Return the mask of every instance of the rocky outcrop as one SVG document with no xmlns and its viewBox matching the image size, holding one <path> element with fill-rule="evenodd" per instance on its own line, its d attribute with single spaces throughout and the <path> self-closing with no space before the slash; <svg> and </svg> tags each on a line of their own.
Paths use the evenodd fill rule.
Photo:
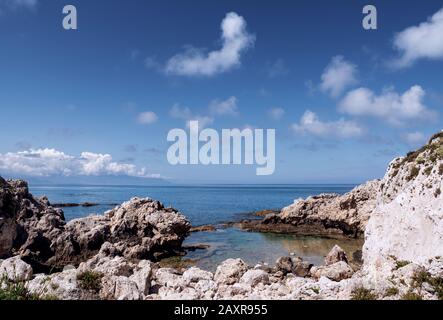
<svg viewBox="0 0 443 320">
<path fill-rule="evenodd" d="M 7 257 L 18 254 L 38 272 L 44 272 L 60 270 L 66 265 L 77 265 L 98 253 L 100 249 L 106 250 L 104 244 L 108 242 L 113 244 L 112 249 L 114 253 L 129 259 L 149 259 L 154 261 L 162 257 L 174 254 L 181 250 L 181 245 L 190 228 L 190 222 L 174 208 L 166 208 L 159 202 L 148 198 L 144 199 L 134 198 L 99 216 L 91 216 L 66 222 L 62 210 L 52 207 L 47 198 L 36 199 L 29 193 L 27 183 L 23 181 L 6 181 L 0 177 L 0 257 Z"/>
<path fill-rule="evenodd" d="M 392 264 L 392 257 L 404 261 L 408 261 L 423 265 L 430 259 L 443 255 L 443 197 L 441 193 L 443 186 L 443 132 L 436 135 L 424 146 L 418 150 L 410 153 L 406 156 L 392 161 L 380 185 L 380 190 L 378 194 L 376 208 L 372 214 L 366 229 L 365 243 L 363 250 L 364 265 L 366 270 L 379 276 L 383 276 Z"/>
<path fill-rule="evenodd" d="M 268 214 L 260 221 L 244 221 L 236 225 L 247 230 L 266 232 L 290 233 L 302 235 L 342 235 L 356 237 L 362 236 L 369 218 L 376 205 L 377 192 L 380 190 L 380 180 L 374 180 L 355 188 L 351 191 L 343 195 L 333 194 L 322 194 L 304 199 L 298 199 L 291 205 L 282 209 L 280 213 L 276 214 Z"/>
</svg>

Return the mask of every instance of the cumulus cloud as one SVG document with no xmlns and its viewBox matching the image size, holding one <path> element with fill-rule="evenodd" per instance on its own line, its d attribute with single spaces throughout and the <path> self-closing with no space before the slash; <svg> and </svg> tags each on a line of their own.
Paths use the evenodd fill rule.
<svg viewBox="0 0 443 320">
<path fill-rule="evenodd" d="M 427 137 L 422 133 L 417 131 L 415 132 L 405 133 L 402 138 L 408 145 L 413 146 L 418 146 L 423 144 L 427 141 Z"/>
<path fill-rule="evenodd" d="M 426 21 L 418 25 L 410 27 L 395 35 L 394 40 L 394 48 L 399 51 L 401 55 L 398 60 L 393 61 L 394 66 L 401 68 L 409 66 L 419 59 L 443 59 L 443 8 L 442 8 Z"/>
<path fill-rule="evenodd" d="M 281 119 L 284 115 L 285 114 L 285 110 L 283 108 L 275 107 L 276 108 L 271 108 L 268 112 L 269 117 L 273 119 L 273 120 L 277 120 Z"/>
<path fill-rule="evenodd" d="M 226 15 L 221 24 L 222 36 L 221 34 L 222 48 L 218 50 L 210 52 L 206 54 L 202 50 L 192 47 L 188 47 L 186 51 L 170 58 L 166 65 L 165 71 L 169 74 L 173 74 L 185 76 L 211 76 L 228 71 L 241 64 L 241 57 L 242 53 L 254 44 L 255 37 L 247 32 L 245 19 L 234 12 L 231 12 Z"/>
<path fill-rule="evenodd" d="M 380 118 L 387 121 L 392 124 L 397 125 L 401 125 L 408 120 L 413 120 L 428 119 L 435 114 L 431 111 L 422 103 L 425 93 L 421 86 L 415 85 L 401 95 L 392 89 L 387 89 L 379 95 L 367 88 L 359 88 L 349 92 L 346 95 L 339 104 L 339 110 L 344 113 L 357 116 L 371 116 Z"/>
<path fill-rule="evenodd" d="M 159 178 L 160 174 L 148 174 L 146 168 L 139 168 L 133 164 L 114 162 L 112 156 L 108 154 L 101 154 L 89 152 L 83 152 L 78 156 L 70 155 L 58 150 L 47 148 L 41 149 L 31 149 L 23 151 L 0 154 L 0 170 L 11 173 L 16 173 L 34 176 L 51 176 L 55 175 L 72 176 L 95 176 L 118 175 L 147 178 Z"/>
<path fill-rule="evenodd" d="M 232 96 L 225 100 L 219 101 L 221 100 L 214 100 L 210 103 L 209 108 L 210 112 L 215 115 L 236 115 L 238 114 L 237 107 L 237 98 Z"/>
<path fill-rule="evenodd" d="M 298 123 L 292 125 L 291 129 L 297 133 L 306 134 L 311 134 L 320 137 L 352 138 L 361 136 L 364 130 L 356 123 L 352 121 L 347 121 L 343 119 L 339 119 L 338 121 L 328 121 L 330 122 L 321 121 L 317 115 L 313 111 L 307 110 L 303 115 Z"/>
<path fill-rule="evenodd" d="M 337 97 L 343 93 L 346 89 L 358 82 L 356 77 L 357 71 L 357 67 L 353 64 L 345 60 L 343 56 L 334 56 L 326 68 L 321 76 L 321 81 L 320 88 L 323 92 L 327 93 L 332 97 Z"/>
<path fill-rule="evenodd" d="M 137 117 L 137 122 L 141 124 L 150 124 L 155 123 L 158 119 L 158 117 L 154 112 L 150 111 L 140 113 Z"/>
</svg>

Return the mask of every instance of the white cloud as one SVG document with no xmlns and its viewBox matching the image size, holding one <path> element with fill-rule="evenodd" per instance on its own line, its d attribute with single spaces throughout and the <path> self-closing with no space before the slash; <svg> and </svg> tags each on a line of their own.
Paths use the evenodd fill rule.
<svg viewBox="0 0 443 320">
<path fill-rule="evenodd" d="M 412 132 L 404 134 L 403 136 L 403 140 L 408 144 L 412 146 L 418 146 L 423 144 L 427 141 L 427 137 L 422 133 L 417 131 L 416 132 Z"/>
<path fill-rule="evenodd" d="M 278 120 L 280 119 L 284 116 L 285 112 L 286 111 L 282 108 L 276 107 L 277 108 L 272 108 L 268 111 L 268 115 L 274 120 Z"/>
<path fill-rule="evenodd" d="M 425 92 L 421 86 L 415 85 L 401 95 L 392 89 L 388 89 L 378 96 L 368 88 L 359 88 L 349 92 L 346 95 L 339 104 L 339 109 L 341 112 L 357 116 L 371 116 L 380 118 L 387 121 L 392 124 L 397 125 L 401 125 L 408 120 L 413 120 L 428 119 L 434 115 L 423 103 Z"/>
<path fill-rule="evenodd" d="M 353 64 L 347 61 L 341 56 L 334 56 L 326 68 L 321 76 L 321 81 L 320 88 L 323 92 L 327 93 L 332 97 L 337 97 L 343 93 L 345 89 L 349 88 L 349 87 L 358 83 L 357 78 L 356 80 L 357 67 Z"/>
<path fill-rule="evenodd" d="M 363 129 L 356 123 L 352 121 L 347 121 L 343 119 L 336 121 L 331 121 L 327 122 L 321 121 L 317 115 L 313 111 L 307 110 L 303 115 L 298 123 L 292 125 L 291 128 L 293 130 L 297 133 L 306 134 L 306 133 L 321 137 L 326 137 L 349 138 L 358 137 L 363 134 Z"/>
<path fill-rule="evenodd" d="M 409 66 L 419 59 L 443 59 L 443 8 L 442 8 L 426 21 L 416 26 L 410 27 L 395 35 L 394 42 L 394 46 L 401 54 L 400 58 L 393 62 L 394 66 L 401 68 Z"/>
<path fill-rule="evenodd" d="M 177 54 L 168 60 L 165 70 L 167 74 L 172 74 L 190 76 L 211 76 L 225 72 L 241 64 L 241 54 L 255 43 L 255 37 L 248 33 L 246 29 L 246 21 L 235 12 L 231 12 L 226 15 L 221 24 L 222 36 L 221 34 L 222 46 L 220 50 L 213 51 L 206 54 L 199 49 L 190 46 L 184 53 Z"/>
<path fill-rule="evenodd" d="M 112 155 L 106 154 L 100 154 L 89 152 L 82 152 L 79 156 L 75 156 L 53 149 L 46 148 L 44 149 L 31 149 L 23 151 L 0 154 L 0 170 L 12 173 L 16 173 L 34 176 L 49 176 L 53 175 L 74 176 L 88 176 L 121 175 L 148 178 L 158 178 L 159 174 L 148 174 L 146 168 L 139 168 L 133 164 L 120 163 L 113 161 Z"/>
<path fill-rule="evenodd" d="M 150 111 L 140 113 L 137 117 L 137 122 L 141 124 L 150 124 L 155 123 L 158 119 L 158 117 L 154 112 Z"/>
<path fill-rule="evenodd" d="M 237 107 L 237 98 L 232 96 L 227 99 L 222 101 L 218 100 L 214 100 L 210 103 L 209 108 L 210 112 L 215 115 L 236 115 L 238 114 Z"/>
</svg>

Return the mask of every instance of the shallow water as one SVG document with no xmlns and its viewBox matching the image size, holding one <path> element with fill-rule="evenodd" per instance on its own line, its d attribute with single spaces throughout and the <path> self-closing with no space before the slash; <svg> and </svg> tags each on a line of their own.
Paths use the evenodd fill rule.
<svg viewBox="0 0 443 320">
<path fill-rule="evenodd" d="M 292 254 L 301 257 L 305 260 L 315 265 L 322 265 L 324 258 L 334 245 L 337 244 L 345 250 L 351 259 L 354 252 L 361 249 L 363 242 L 361 239 L 337 239 L 265 233 L 247 232 L 234 228 L 228 228 L 226 229 L 220 229 L 215 232 L 204 232 L 194 233 L 186 239 L 185 245 L 193 245 L 202 243 L 209 244 L 211 248 L 189 252 L 182 260 L 191 260 L 191 264 L 195 265 L 204 269 L 214 271 L 215 267 L 221 262 L 229 258 L 236 258 L 240 257 L 246 262 L 251 265 L 259 263 L 265 263 L 272 266 L 279 257 Z"/>
<path fill-rule="evenodd" d="M 251 212 L 269 209 L 279 209 L 290 204 L 296 199 L 326 192 L 344 193 L 352 189 L 354 185 L 253 185 L 193 186 L 151 186 L 147 187 L 133 186 L 34 186 L 30 185 L 30 190 L 35 196 L 47 195 L 51 203 L 80 203 L 87 202 L 101 204 L 94 207 L 77 207 L 63 208 L 67 220 L 74 219 L 96 213 L 100 214 L 112 208 L 112 204 L 124 202 L 135 196 L 142 197 L 149 197 L 158 200 L 179 210 L 190 219 L 192 225 L 214 224 L 251 218 Z M 216 265 L 227 258 L 241 258 L 251 265 L 265 262 L 272 265 L 278 257 L 293 253 L 315 264 L 321 264 L 324 257 L 335 244 L 339 244 L 351 255 L 356 250 L 361 249 L 361 240 L 332 239 L 313 237 L 305 237 L 276 234 L 267 234 L 241 231 L 235 228 L 226 228 L 211 232 L 202 232 L 192 233 L 185 241 L 185 245 L 200 244 L 209 244 L 211 248 L 190 252 L 180 260 L 190 261 L 203 268 L 213 270 Z"/>
</svg>

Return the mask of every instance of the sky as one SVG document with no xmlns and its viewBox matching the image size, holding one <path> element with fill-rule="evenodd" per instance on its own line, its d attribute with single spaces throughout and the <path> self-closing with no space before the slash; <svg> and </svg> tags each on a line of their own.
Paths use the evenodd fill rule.
<svg viewBox="0 0 443 320">
<path fill-rule="evenodd" d="M 443 130 L 441 117 L 443 102 L 443 5 L 441 1 L 371 1 L 377 10 L 377 30 L 365 30 L 362 26 L 364 1 L 350 0 L 324 1 L 210 1 L 206 0 L 172 1 L 128 1 L 0 0 L 0 175 L 7 177 L 93 177 L 113 176 L 182 183 L 358 183 L 382 177 L 390 160 L 424 144 L 433 133 Z M 176 127 L 187 131 L 187 122 L 198 119 L 200 125 L 220 131 L 225 128 L 276 129 L 275 171 L 272 175 L 256 176 L 256 165 L 172 165 L 167 161 L 168 132 Z M 77 8 L 77 30 L 64 30 L 62 9 L 69 3 Z"/>
</svg>

